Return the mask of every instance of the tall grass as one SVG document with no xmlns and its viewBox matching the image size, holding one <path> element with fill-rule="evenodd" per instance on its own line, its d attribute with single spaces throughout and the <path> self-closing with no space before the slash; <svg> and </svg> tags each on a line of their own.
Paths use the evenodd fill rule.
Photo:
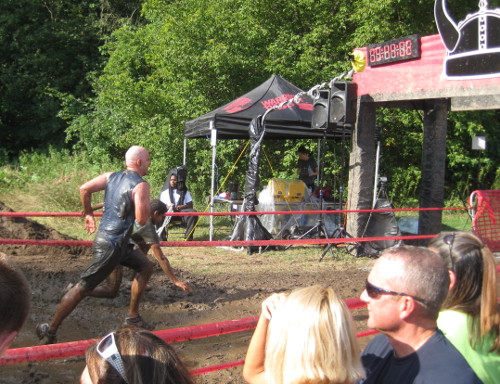
<svg viewBox="0 0 500 384">
<path fill-rule="evenodd" d="M 0 167 L 0 200 L 15 211 L 28 212 L 78 212 L 82 209 L 79 192 L 80 185 L 103 172 L 118 169 L 122 166 L 106 159 L 99 159 L 99 162 L 89 159 L 85 153 L 77 153 L 71 154 L 66 150 L 55 150 L 51 148 L 47 153 L 26 152 L 20 156 L 18 165 Z M 73 218 L 47 217 L 49 218 L 36 218 L 35 220 L 60 232 L 78 238 L 83 238 L 84 234 L 81 219 Z M 96 194 L 95 200 L 102 200 L 103 195 Z"/>
<path fill-rule="evenodd" d="M 118 162 L 103 158 L 97 159 L 90 159 L 84 152 L 72 153 L 66 150 L 59 150 L 51 149 L 46 153 L 25 153 L 20 157 L 18 165 L 0 167 L 0 200 L 14 210 L 24 212 L 78 212 L 82 209 L 79 193 L 79 186 L 88 180 L 104 172 L 118 170 L 123 166 Z M 60 232 L 79 239 L 89 239 L 83 230 L 83 224 L 81 219 L 76 217 L 66 218 L 34 218 L 35 220 Z M 464 209 L 463 211 L 443 211 L 443 230 L 470 230 L 472 221 Z M 218 240 L 224 239 L 231 233 L 232 225 L 228 218 L 216 217 L 214 221 L 216 230 L 213 237 Z M 195 237 L 199 240 L 207 240 L 209 236 L 209 216 L 202 216 L 196 228 Z M 204 202 L 195 202 L 196 208 L 200 211 L 205 211 Z M 101 202 L 103 197 L 102 193 L 95 196 L 93 203 Z M 178 239 L 176 235 L 172 240 L 177 240 L 183 237 L 183 228 Z"/>
</svg>

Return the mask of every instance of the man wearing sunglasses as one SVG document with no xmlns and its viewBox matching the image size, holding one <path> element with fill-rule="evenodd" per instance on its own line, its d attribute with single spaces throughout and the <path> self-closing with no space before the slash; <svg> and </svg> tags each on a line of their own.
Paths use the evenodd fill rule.
<svg viewBox="0 0 500 384">
<path fill-rule="evenodd" d="M 359 298 L 368 304 L 368 326 L 377 330 L 381 333 L 372 340 L 362 353 L 362 361 L 366 371 L 366 378 L 360 382 L 364 384 L 381 383 L 455 383 L 471 384 L 481 382 L 462 356 L 437 328 L 436 322 L 440 308 L 446 297 L 449 285 L 449 274 L 440 257 L 432 251 L 422 247 L 404 246 L 385 250 L 376 262 L 366 281 L 365 289 Z"/>
<path fill-rule="evenodd" d="M 96 223 L 91 203 L 93 193 L 105 190 L 104 205 L 105 209 L 93 244 L 94 259 L 80 277 L 80 281 L 67 291 L 63 297 L 50 323 L 38 324 L 36 328 L 37 335 L 43 344 L 51 344 L 56 342 L 56 332 L 63 321 L 90 292 L 98 285 L 120 264 L 129 266 L 138 272 L 132 285 L 129 312 L 125 323 L 141 327 L 150 327 L 139 315 L 139 303 L 149 279 L 153 271 L 153 265 L 144 254 L 139 252 L 127 258 L 127 251 L 130 237 L 133 229 L 140 229 L 146 226 L 152 226 L 150 218 L 150 190 L 149 183 L 142 178 L 147 174 L 151 163 L 149 153 L 145 148 L 138 146 L 131 146 L 125 154 L 126 169 L 122 171 L 104 173 L 85 183 L 80 188 L 80 196 L 83 205 L 86 231 L 90 235 L 96 231 Z"/>
</svg>

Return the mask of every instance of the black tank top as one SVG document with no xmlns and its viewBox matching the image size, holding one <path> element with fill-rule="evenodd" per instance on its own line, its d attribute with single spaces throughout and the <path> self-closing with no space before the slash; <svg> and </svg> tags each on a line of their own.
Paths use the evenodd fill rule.
<svg viewBox="0 0 500 384">
<path fill-rule="evenodd" d="M 135 205 L 132 196 L 133 189 L 139 184 L 146 181 L 134 171 L 120 171 L 110 175 L 107 182 L 104 199 L 104 211 L 99 228 L 101 235 L 117 237 L 128 235 L 132 229 L 135 218 Z"/>
</svg>

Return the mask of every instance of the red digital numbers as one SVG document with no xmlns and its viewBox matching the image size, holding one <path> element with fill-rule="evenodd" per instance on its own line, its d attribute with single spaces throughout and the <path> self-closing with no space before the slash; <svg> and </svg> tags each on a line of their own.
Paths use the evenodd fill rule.
<svg viewBox="0 0 500 384">
<path fill-rule="evenodd" d="M 404 58 L 412 55 L 412 40 L 407 40 L 397 43 L 393 43 L 389 45 L 380 46 L 369 49 L 369 59 L 371 63 L 378 62 L 384 60 L 388 60 L 396 58 Z"/>
<path fill-rule="evenodd" d="M 402 38 L 393 40 L 387 42 L 368 46 L 368 64 L 371 66 L 384 64 L 392 62 L 406 60 L 420 57 L 419 37 L 416 34 Z"/>
</svg>

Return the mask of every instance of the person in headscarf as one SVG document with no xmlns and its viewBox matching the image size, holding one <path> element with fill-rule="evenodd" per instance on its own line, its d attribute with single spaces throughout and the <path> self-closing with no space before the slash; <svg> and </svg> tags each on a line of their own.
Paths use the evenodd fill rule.
<svg viewBox="0 0 500 384">
<path fill-rule="evenodd" d="M 192 197 L 186 185 L 187 170 L 185 166 L 182 166 L 171 169 L 166 180 L 159 198 L 167 207 L 169 212 L 179 212 L 183 213 L 190 212 L 197 212 L 193 207 L 193 202 Z M 186 241 L 193 241 L 194 229 L 198 220 L 198 216 L 166 216 L 164 223 L 159 228 L 163 227 L 159 234 L 161 240 L 166 240 L 167 236 L 167 226 L 169 221 L 174 220 L 179 220 L 186 226 L 185 237 Z"/>
</svg>

